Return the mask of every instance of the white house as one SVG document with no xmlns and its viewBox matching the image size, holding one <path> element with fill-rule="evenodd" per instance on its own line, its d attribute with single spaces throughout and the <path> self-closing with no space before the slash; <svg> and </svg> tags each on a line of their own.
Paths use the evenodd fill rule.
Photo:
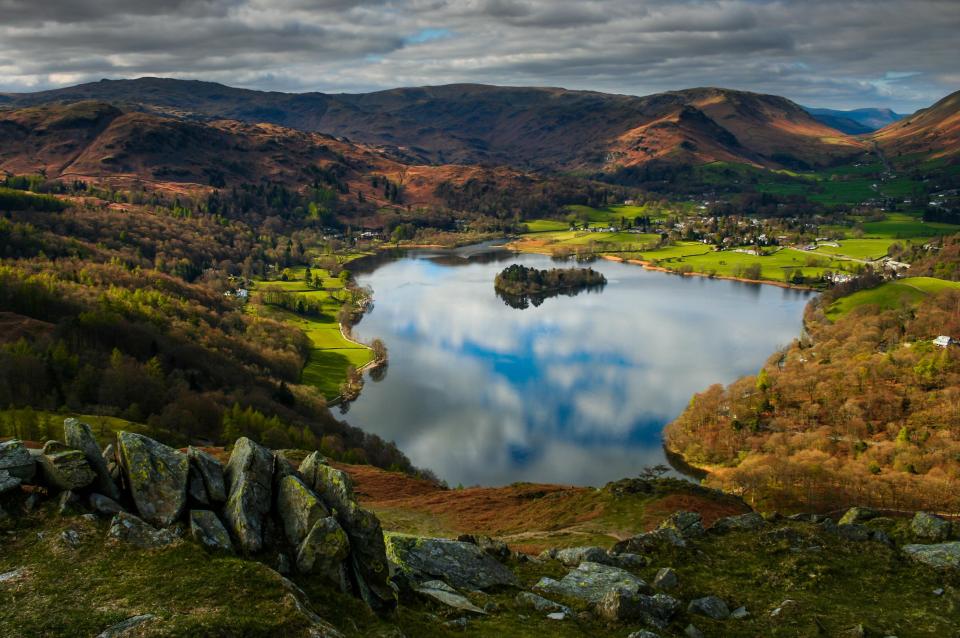
<svg viewBox="0 0 960 638">
<path fill-rule="evenodd" d="M 944 348 L 946 348 L 957 343 L 958 341 L 949 336 L 942 335 L 933 340 L 934 345 Z"/>
</svg>

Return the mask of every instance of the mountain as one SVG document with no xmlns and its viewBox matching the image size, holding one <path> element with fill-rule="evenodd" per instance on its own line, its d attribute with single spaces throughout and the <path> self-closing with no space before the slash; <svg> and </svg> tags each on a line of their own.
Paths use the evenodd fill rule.
<svg viewBox="0 0 960 638">
<path fill-rule="evenodd" d="M 820 122 L 796 104 L 781 97 L 715 88 L 699 88 L 640 97 L 550 88 L 503 87 L 469 84 L 397 89 L 365 94 L 291 94 L 238 89 L 212 83 L 143 77 L 136 80 L 104 81 L 38 93 L 3 95 L 3 101 L 10 107 L 93 100 L 173 117 L 193 119 L 229 119 L 252 123 L 270 123 L 311 132 L 320 132 L 378 146 L 413 163 L 503 165 L 535 170 L 605 172 L 655 161 L 703 163 L 720 160 L 773 168 L 829 165 L 862 152 L 865 144 Z"/>
<path fill-rule="evenodd" d="M 954 156 L 960 151 L 960 90 L 945 97 L 930 107 L 919 111 L 874 133 L 871 137 L 887 155 L 892 158 L 918 153 L 928 155 L 934 158 Z"/>
<path fill-rule="evenodd" d="M 804 107 L 806 111 L 819 121 L 824 124 L 845 133 L 852 135 L 858 135 L 872 132 L 884 127 L 901 119 L 906 116 L 894 112 L 890 109 L 872 108 L 865 108 L 850 110 L 838 110 L 823 108 Z"/>
<path fill-rule="evenodd" d="M 0 111 L 0 170 L 15 174 L 42 173 L 51 178 L 99 181 L 121 188 L 146 185 L 152 189 L 183 192 L 267 181 L 295 187 L 315 183 L 374 205 L 383 206 L 393 204 L 372 177 L 384 178 L 403 187 L 404 204 L 425 205 L 440 202 L 435 193 L 439 184 L 461 184 L 473 178 L 516 186 L 529 180 L 520 173 L 508 169 L 458 165 L 419 165 L 406 163 L 376 148 L 317 133 L 301 131 L 266 123 L 252 124 L 230 120 L 193 120 L 137 110 L 97 101 L 84 101 L 65 104 L 49 104 Z"/>
</svg>

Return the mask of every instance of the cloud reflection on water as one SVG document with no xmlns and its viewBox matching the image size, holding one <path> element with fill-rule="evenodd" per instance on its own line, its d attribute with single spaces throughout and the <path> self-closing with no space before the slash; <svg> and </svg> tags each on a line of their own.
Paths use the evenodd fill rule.
<svg viewBox="0 0 960 638">
<path fill-rule="evenodd" d="M 508 263 L 518 262 L 543 268 L 555 265 L 543 255 L 519 255 L 504 261 L 458 263 L 410 257 L 390 262 L 358 278 L 375 290 L 375 308 L 355 329 L 361 339 L 383 338 L 390 350 L 390 373 L 379 383 L 368 382 L 359 400 L 350 409 L 348 421 L 396 442 L 416 465 L 428 467 L 450 483 L 499 485 L 521 480 L 597 485 L 636 473 L 645 466 L 665 461 L 660 445 L 660 428 L 682 410 L 693 393 L 755 371 L 776 348 L 797 336 L 807 293 L 727 281 L 679 277 L 606 261 L 592 265 L 610 280 L 602 292 L 552 298 L 539 306 L 520 310 L 506 306 L 493 292 L 493 277 Z"/>
</svg>

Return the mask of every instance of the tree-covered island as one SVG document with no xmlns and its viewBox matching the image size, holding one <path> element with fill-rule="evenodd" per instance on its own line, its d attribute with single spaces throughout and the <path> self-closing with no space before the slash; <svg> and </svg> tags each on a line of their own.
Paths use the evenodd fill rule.
<svg viewBox="0 0 960 638">
<path fill-rule="evenodd" d="M 574 295 L 583 290 L 602 288 L 607 282 L 603 274 L 590 268 L 556 268 L 544 270 L 514 264 L 501 271 L 495 278 L 494 286 L 497 293 L 509 305 L 518 308 L 526 308 L 531 303 L 538 307 L 545 298 L 561 294 Z"/>
</svg>

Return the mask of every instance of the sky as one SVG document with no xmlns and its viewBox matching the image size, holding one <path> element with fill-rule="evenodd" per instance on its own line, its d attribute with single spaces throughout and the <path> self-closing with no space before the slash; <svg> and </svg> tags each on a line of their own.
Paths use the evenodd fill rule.
<svg viewBox="0 0 960 638">
<path fill-rule="evenodd" d="M 0 91 L 33 91 L 99 80 L 156 76 L 206 80 L 247 88 L 284 91 L 363 92 L 394 87 L 469 82 L 519 86 L 551 86 L 638 95 L 699 86 L 717 86 L 782 95 L 805 105 L 837 108 L 888 107 L 909 114 L 960 88 L 959 40 L 960 0 L 602 0 L 0 0 Z"/>
</svg>

